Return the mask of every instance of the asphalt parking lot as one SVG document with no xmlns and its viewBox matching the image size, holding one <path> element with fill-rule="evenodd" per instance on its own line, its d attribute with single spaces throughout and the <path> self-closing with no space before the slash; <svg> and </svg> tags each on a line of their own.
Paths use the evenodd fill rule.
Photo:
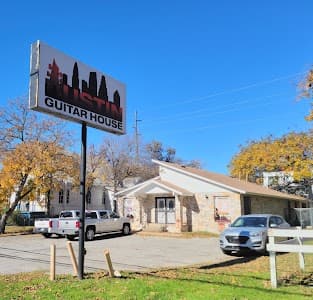
<svg viewBox="0 0 313 300">
<path fill-rule="evenodd" d="M 90 242 L 85 242 L 85 247 L 86 251 L 84 272 L 93 272 L 101 270 L 108 270 L 107 265 L 104 255 L 106 249 L 110 250 L 111 259 L 115 270 L 124 271 L 145 271 L 156 268 L 161 268 L 183 266 L 198 264 L 213 264 L 232 259 L 220 252 L 218 238 L 185 238 L 150 236 L 144 236 L 137 234 L 133 234 L 128 236 L 114 235 L 103 235 Z M 6 236 L 0 237 L 0 274 L 11 274 L 23 272 L 40 271 L 49 271 L 50 265 L 50 244 L 56 244 L 56 270 L 57 274 L 71 274 L 73 269 L 67 247 L 68 241 L 64 238 L 53 238 L 47 239 L 40 235 L 36 234 L 28 235 Z M 78 241 L 73 241 L 72 245 L 77 258 L 79 245 Z"/>
</svg>

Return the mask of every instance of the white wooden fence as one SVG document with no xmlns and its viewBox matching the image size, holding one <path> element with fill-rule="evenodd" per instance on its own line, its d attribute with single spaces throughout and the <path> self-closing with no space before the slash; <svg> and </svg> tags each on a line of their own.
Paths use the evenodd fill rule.
<svg viewBox="0 0 313 300">
<path fill-rule="evenodd" d="M 267 250 L 270 256 L 270 262 L 271 284 L 273 288 L 277 288 L 277 279 L 276 256 L 276 252 L 292 252 L 299 253 L 299 264 L 301 269 L 304 270 L 305 264 L 304 257 L 304 253 L 313 253 L 313 245 L 303 245 L 303 239 L 313 239 L 313 229 L 290 228 L 292 229 L 270 229 L 268 233 L 269 241 L 267 245 Z M 278 242 L 274 239 L 277 237 L 294 238 L 284 242 Z"/>
</svg>

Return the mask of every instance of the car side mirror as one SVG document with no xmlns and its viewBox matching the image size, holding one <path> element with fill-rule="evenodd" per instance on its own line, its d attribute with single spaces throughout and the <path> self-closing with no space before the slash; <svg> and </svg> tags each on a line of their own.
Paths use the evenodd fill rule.
<svg viewBox="0 0 313 300">
<path fill-rule="evenodd" d="M 278 226 L 279 225 L 272 223 L 274 224 L 270 224 L 270 227 L 273 228 L 277 228 Z"/>
</svg>

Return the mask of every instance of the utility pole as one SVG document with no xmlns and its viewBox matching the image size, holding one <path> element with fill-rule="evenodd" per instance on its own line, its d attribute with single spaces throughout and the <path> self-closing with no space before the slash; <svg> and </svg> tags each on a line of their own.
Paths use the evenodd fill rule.
<svg viewBox="0 0 313 300">
<path fill-rule="evenodd" d="M 138 119 L 138 114 L 136 110 L 135 112 L 135 123 L 134 127 L 135 131 L 135 138 L 136 154 L 136 161 L 138 164 L 139 160 L 139 134 L 140 136 L 139 132 L 138 127 L 138 122 L 143 121 Z"/>
</svg>

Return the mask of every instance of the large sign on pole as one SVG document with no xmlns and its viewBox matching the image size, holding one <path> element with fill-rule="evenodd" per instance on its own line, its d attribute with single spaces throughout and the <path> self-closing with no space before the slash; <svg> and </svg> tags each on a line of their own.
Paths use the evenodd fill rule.
<svg viewBox="0 0 313 300">
<path fill-rule="evenodd" d="M 86 176 L 86 155 L 87 133 L 87 125 L 106 131 L 117 134 L 125 134 L 126 130 L 126 123 L 125 116 L 126 114 L 125 103 L 126 92 L 124 84 L 76 60 L 41 42 L 39 41 L 32 44 L 31 51 L 31 64 L 30 85 L 29 102 L 32 109 L 58 116 L 59 117 L 77 122 L 82 124 L 82 135 L 80 187 L 81 200 L 79 238 L 79 279 L 83 279 L 84 275 L 84 260 L 85 250 L 84 246 L 85 234 L 85 198 Z"/>
<path fill-rule="evenodd" d="M 30 92 L 29 103 L 30 101 L 30 108 L 58 116 L 62 118 L 85 124 L 92 127 L 117 134 L 125 134 L 126 130 L 126 122 L 125 118 L 126 114 L 126 89 L 124 84 L 86 65 L 39 41 L 32 44 L 31 53 L 31 69 Z"/>
</svg>

